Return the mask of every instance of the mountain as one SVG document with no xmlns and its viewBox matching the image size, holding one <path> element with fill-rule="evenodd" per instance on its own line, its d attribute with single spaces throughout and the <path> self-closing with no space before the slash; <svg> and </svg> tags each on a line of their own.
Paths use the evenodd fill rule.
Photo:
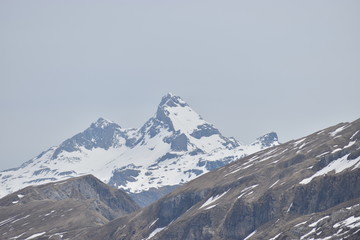
<svg viewBox="0 0 360 240">
<path fill-rule="evenodd" d="M 223 136 L 217 128 L 207 122 L 179 97 L 172 94 L 168 94 L 162 98 L 154 116 L 149 119 L 140 129 L 126 129 L 111 121 L 100 118 L 84 131 L 74 136 L 57 146 L 51 148 L 17 168 L 0 172 L 0 197 L 15 191 L 25 186 L 57 181 L 86 174 L 92 174 L 108 184 L 125 190 L 142 206 L 147 205 L 174 189 L 178 186 L 206 173 L 252 153 L 278 144 L 278 139 L 276 133 L 270 133 L 257 139 L 253 144 L 243 145 L 234 139 Z"/>
<path fill-rule="evenodd" d="M 242 239 L 250 240 L 259 239 L 283 240 L 298 239 L 304 240 L 317 239 L 360 239 L 360 119 L 350 123 L 342 123 L 302 138 L 263 150 L 201 176 L 179 187 L 169 194 L 141 210 L 114 220 L 103 226 L 94 228 L 78 233 L 77 239 L 152 239 L 177 239 L 198 240 L 225 239 L 229 240 Z"/>
<path fill-rule="evenodd" d="M 63 234 L 82 229 L 103 225 L 116 218 L 127 214 L 139 209 L 135 202 L 125 193 L 121 190 L 113 188 L 97 179 L 91 175 L 86 175 L 80 177 L 43 185 L 35 186 L 30 186 L 16 192 L 8 195 L 0 200 L 0 239 L 32 239 L 36 237 L 47 239 L 62 239 Z"/>
</svg>

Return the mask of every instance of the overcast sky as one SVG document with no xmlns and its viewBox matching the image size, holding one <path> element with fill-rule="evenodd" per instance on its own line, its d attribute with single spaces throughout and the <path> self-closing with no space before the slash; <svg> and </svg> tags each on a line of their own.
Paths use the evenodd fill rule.
<svg viewBox="0 0 360 240">
<path fill-rule="evenodd" d="M 206 120 L 212 123 L 226 136 L 232 136 L 245 144 L 268 132 L 276 130 L 282 142 L 301 137 L 339 122 L 352 121 L 360 117 L 360 1 L 307 0 L 303 1 L 250 1 L 204 0 L 178 1 L 161 0 L 93 1 L 10 1 L 0 0 L 0 169 L 16 167 L 47 149 L 86 129 L 93 122 L 102 117 L 115 121 L 123 127 L 139 127 L 154 114 L 162 96 L 169 92 L 179 95 Z"/>
</svg>

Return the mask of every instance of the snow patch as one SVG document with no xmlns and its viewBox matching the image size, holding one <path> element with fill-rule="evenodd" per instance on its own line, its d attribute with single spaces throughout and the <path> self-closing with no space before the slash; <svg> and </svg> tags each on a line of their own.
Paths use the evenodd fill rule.
<svg viewBox="0 0 360 240">
<path fill-rule="evenodd" d="M 10 223 L 14 223 L 27 218 L 31 215 L 26 215 L 26 216 L 15 220 Z"/>
<path fill-rule="evenodd" d="M 294 226 L 295 227 L 299 227 L 297 226 L 303 225 L 307 223 L 307 221 L 305 221 L 300 223 L 299 223 Z"/>
<path fill-rule="evenodd" d="M 292 202 L 289 207 L 287 211 L 288 212 L 290 212 L 292 205 L 293 207 L 293 202 Z"/>
<path fill-rule="evenodd" d="M 149 228 L 155 224 L 159 219 L 158 217 L 157 219 L 152 222 L 149 227 Z"/>
<path fill-rule="evenodd" d="M 301 236 L 300 240 L 302 240 L 309 236 L 310 235 L 315 233 L 316 231 L 316 230 L 314 227 L 311 231 L 306 234 L 302 236 Z"/>
<path fill-rule="evenodd" d="M 347 160 L 348 154 L 330 163 L 325 167 L 317 172 L 312 176 L 308 178 L 304 179 L 299 183 L 302 184 L 307 184 L 311 182 L 315 177 L 324 175 L 332 171 L 335 171 L 336 174 L 341 172 L 355 165 L 360 162 L 360 157 L 357 158 L 352 160 Z"/>
<path fill-rule="evenodd" d="M 14 217 L 11 217 L 0 222 L 0 227 L 5 225 L 13 221 L 14 219 L 15 221 L 16 216 L 12 216 Z"/>
<path fill-rule="evenodd" d="M 333 225 L 333 228 L 346 227 L 353 229 L 354 228 L 359 228 L 360 226 L 360 216 L 358 217 L 352 216 L 344 220 Z"/>
<path fill-rule="evenodd" d="M 31 236 L 25 239 L 26 240 L 34 239 L 45 234 L 47 232 L 40 232 L 42 233 L 38 233 L 34 234 Z"/>
<path fill-rule="evenodd" d="M 164 228 L 157 228 L 152 232 L 150 234 L 146 240 L 150 240 L 152 238 L 158 233 L 165 229 L 167 227 L 162 227 Z"/>
<path fill-rule="evenodd" d="M 316 227 L 317 224 L 323 220 L 329 218 L 329 216 L 326 216 L 324 217 L 309 225 L 307 226 L 312 227 Z"/>
<path fill-rule="evenodd" d="M 306 138 L 303 138 L 293 143 L 294 147 L 295 147 L 302 142 L 306 140 Z"/>
<path fill-rule="evenodd" d="M 360 130 L 356 131 L 350 138 L 351 139 L 353 139 L 356 134 L 357 136 L 357 132 L 358 134 Z"/>
<path fill-rule="evenodd" d="M 333 137 L 338 134 L 338 133 L 342 131 L 349 126 L 344 126 L 337 128 L 337 129 L 330 133 L 329 134 Z"/>
<path fill-rule="evenodd" d="M 212 209 L 213 208 L 217 206 L 217 204 L 213 205 L 212 205 L 206 208 L 206 210 Z"/>
<path fill-rule="evenodd" d="M 271 240 L 276 240 L 282 233 L 282 232 L 278 234 L 272 238 L 268 239 Z"/>
<path fill-rule="evenodd" d="M 352 142 L 348 142 L 350 143 L 343 148 L 347 148 L 355 144 L 357 142 L 355 141 L 350 141 Z"/>
<path fill-rule="evenodd" d="M 256 230 L 251 233 L 245 238 L 243 239 L 246 240 L 247 240 L 251 237 L 256 233 Z"/>
<path fill-rule="evenodd" d="M 52 210 L 52 211 L 44 215 L 44 216 L 48 216 L 55 212 L 55 210 Z"/>
<path fill-rule="evenodd" d="M 210 197 L 199 209 L 203 208 L 215 202 L 225 195 L 229 190 L 221 194 L 217 195 L 213 197 Z"/>
<path fill-rule="evenodd" d="M 329 152 L 324 152 L 324 153 L 317 155 L 316 158 L 321 157 L 325 155 L 331 153 Z"/>
<path fill-rule="evenodd" d="M 341 148 L 337 148 L 335 149 L 331 152 L 332 154 L 341 150 L 343 150 Z"/>
<path fill-rule="evenodd" d="M 253 189 L 259 185 L 260 184 L 255 184 L 257 185 L 253 185 L 242 190 L 241 193 L 237 198 L 238 199 L 240 198 L 246 194 L 246 195 L 250 195 L 254 192 L 250 190 L 252 190 Z"/>
<path fill-rule="evenodd" d="M 278 179 L 277 181 L 272 184 L 269 188 L 271 188 L 276 185 L 279 181 Z"/>
<path fill-rule="evenodd" d="M 8 240 L 15 240 L 19 238 L 27 232 L 25 232 L 17 236 L 11 238 Z"/>
</svg>

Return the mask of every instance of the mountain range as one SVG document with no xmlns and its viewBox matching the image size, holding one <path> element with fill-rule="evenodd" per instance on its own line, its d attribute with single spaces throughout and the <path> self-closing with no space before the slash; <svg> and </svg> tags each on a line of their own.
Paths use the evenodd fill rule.
<svg viewBox="0 0 360 240">
<path fill-rule="evenodd" d="M 342 123 L 307 136 L 250 155 L 204 175 L 183 185 L 151 205 L 133 213 L 119 218 L 103 226 L 94 228 L 77 235 L 81 239 L 181 239 L 193 240 L 226 239 L 230 240 L 241 239 L 247 240 L 262 239 L 274 240 L 295 239 L 306 240 L 323 239 L 360 239 L 360 119 L 350 123 Z"/>
<path fill-rule="evenodd" d="M 248 145 L 240 144 L 237 140 L 223 136 L 218 129 L 206 121 L 198 114 L 180 97 L 169 93 L 163 97 L 154 116 L 149 119 L 140 129 L 126 129 L 111 121 L 100 118 L 84 131 L 45 151 L 36 157 L 26 162 L 18 168 L 0 171 L 0 197 L 1 197 L 27 186 L 49 183 L 75 177 L 91 174 L 110 185 L 124 190 L 141 206 L 146 206 L 177 187 L 206 173 L 260 150 L 279 144 L 277 134 L 273 132 L 267 134 L 259 138 L 252 144 Z"/>
<path fill-rule="evenodd" d="M 360 239 L 360 119 L 350 123 L 342 123 L 319 131 L 305 137 L 268 148 L 236 160 L 226 165 L 213 170 L 181 185 L 171 192 L 147 206 L 140 209 L 124 191 L 102 183 L 91 174 L 38 186 L 30 186 L 8 195 L 0 200 L 0 239 L 37 239 L 118 240 L 150 240 L 162 239 L 213 240 L 228 239 L 257 240 L 261 239 L 274 240 L 321 240 Z"/>
</svg>

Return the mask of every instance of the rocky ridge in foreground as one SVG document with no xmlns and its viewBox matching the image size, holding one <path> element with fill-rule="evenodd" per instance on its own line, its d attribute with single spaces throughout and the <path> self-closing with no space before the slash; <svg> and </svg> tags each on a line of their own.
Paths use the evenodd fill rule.
<svg viewBox="0 0 360 240">
<path fill-rule="evenodd" d="M 49 183 L 44 185 L 27 187 L 0 199 L 0 239 L 34 239 L 61 239 L 64 234 L 97 226 L 101 226 L 112 220 L 140 209 L 138 205 L 123 191 L 111 187 L 91 175 L 84 176 L 70 179 L 54 183 Z"/>
</svg>

